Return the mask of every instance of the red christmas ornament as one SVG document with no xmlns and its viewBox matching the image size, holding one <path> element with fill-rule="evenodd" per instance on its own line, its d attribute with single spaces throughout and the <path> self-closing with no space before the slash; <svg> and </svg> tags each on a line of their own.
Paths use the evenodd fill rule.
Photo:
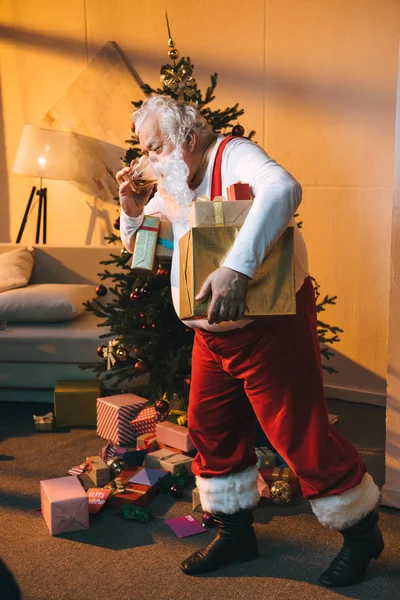
<svg viewBox="0 0 400 600">
<path fill-rule="evenodd" d="M 102 358 L 104 358 L 103 349 L 104 351 L 105 346 L 106 345 L 102 344 L 98 346 L 97 351 L 97 355 Z"/>
<path fill-rule="evenodd" d="M 137 374 L 140 375 L 141 375 L 147 372 L 146 365 L 142 362 L 144 361 L 137 361 L 134 366 L 134 368 Z"/>
<path fill-rule="evenodd" d="M 191 382 L 191 378 L 189 377 L 185 378 L 184 381 L 185 385 L 188 385 L 189 386 Z"/>
<path fill-rule="evenodd" d="M 96 292 L 97 296 L 102 297 L 104 297 L 107 293 L 107 287 L 101 284 L 100 285 L 96 287 Z"/>
<path fill-rule="evenodd" d="M 141 296 L 139 292 L 136 290 L 132 292 L 129 297 L 131 301 L 137 301 L 139 300 Z"/>
<path fill-rule="evenodd" d="M 120 230 L 120 217 L 119 217 L 114 221 L 113 225 L 116 230 Z"/>
<path fill-rule="evenodd" d="M 169 275 L 169 270 L 160 266 L 157 270 L 157 274 L 156 272 L 157 277 L 161 278 L 168 277 Z"/>
<path fill-rule="evenodd" d="M 170 491 L 171 495 L 175 498 L 177 499 L 182 498 L 183 494 L 183 490 L 180 485 L 176 484 L 175 484 L 171 486 Z"/>
<path fill-rule="evenodd" d="M 205 512 L 204 514 L 203 512 L 202 518 L 203 526 L 209 527 L 213 527 L 217 524 L 212 514 L 207 512 Z"/>
<path fill-rule="evenodd" d="M 165 400 L 161 399 L 155 402 L 155 408 L 157 412 L 161 414 L 165 414 L 169 412 L 169 402 Z"/>
<path fill-rule="evenodd" d="M 232 135 L 234 136 L 241 137 L 243 136 L 245 131 L 243 127 L 240 125 L 238 124 L 234 126 L 232 130 Z"/>
</svg>

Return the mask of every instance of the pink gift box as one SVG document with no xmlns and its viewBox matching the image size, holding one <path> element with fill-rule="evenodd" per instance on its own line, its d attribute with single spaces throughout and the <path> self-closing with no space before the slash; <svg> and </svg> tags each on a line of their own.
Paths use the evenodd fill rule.
<svg viewBox="0 0 400 600">
<path fill-rule="evenodd" d="M 127 393 L 108 397 L 97 398 L 97 434 L 103 438 L 111 441 L 115 444 L 128 444 L 136 439 L 138 432 L 133 429 L 130 424 L 133 414 L 141 405 L 145 405 L 149 401 L 146 399 L 131 393 Z"/>
<path fill-rule="evenodd" d="M 185 452 L 189 452 L 195 449 L 195 447 L 189 435 L 187 428 L 167 421 L 156 424 L 156 435 L 158 442 L 162 443 Z"/>
<path fill-rule="evenodd" d="M 52 536 L 77 531 L 89 529 L 89 521 L 88 498 L 77 476 L 70 476 L 40 481 L 41 503 L 42 514 Z"/>
</svg>

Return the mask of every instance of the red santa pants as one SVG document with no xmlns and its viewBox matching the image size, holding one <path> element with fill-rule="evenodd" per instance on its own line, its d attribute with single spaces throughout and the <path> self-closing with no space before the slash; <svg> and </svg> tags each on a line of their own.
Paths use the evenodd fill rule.
<svg viewBox="0 0 400 600">
<path fill-rule="evenodd" d="M 206 478 L 249 472 L 256 462 L 254 446 L 255 415 L 274 447 L 298 476 L 304 498 L 312 500 L 340 494 L 357 486 L 363 478 L 366 468 L 358 452 L 329 422 L 321 368 L 320 351 L 317 330 L 315 296 L 311 279 L 307 278 L 297 295 L 297 315 L 258 318 L 244 328 L 216 334 L 196 329 L 193 353 L 188 422 L 190 434 L 199 452 L 193 462 L 193 473 L 207 485 Z"/>
</svg>

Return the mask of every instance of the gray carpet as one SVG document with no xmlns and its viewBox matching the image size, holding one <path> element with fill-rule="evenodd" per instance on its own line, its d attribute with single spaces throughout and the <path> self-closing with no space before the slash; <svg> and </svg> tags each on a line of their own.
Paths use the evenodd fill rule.
<svg viewBox="0 0 400 600">
<path fill-rule="evenodd" d="M 83 461 L 87 455 L 96 454 L 104 444 L 93 429 L 57 430 L 53 433 L 36 433 L 33 427 L 32 415 L 46 413 L 50 405 L 1 403 L 1 434 L 0 455 L 0 556 L 19 584 L 24 600 L 195 600 L 229 598 L 237 600 L 302 599 L 330 600 L 340 598 L 355 598 L 365 600 L 394 600 L 400 597 L 400 512 L 383 506 L 380 510 L 386 545 L 384 553 L 370 568 L 368 579 L 354 587 L 329 591 L 318 584 L 318 577 L 335 555 L 341 544 L 341 535 L 321 527 L 311 513 L 308 503 L 301 501 L 288 508 L 260 506 L 255 513 L 261 556 L 253 562 L 224 568 L 214 573 L 195 578 L 185 576 L 179 569 L 180 561 L 213 537 L 211 531 L 179 541 L 164 523 L 164 519 L 191 513 L 190 489 L 186 490 L 184 500 L 175 500 L 168 495 L 160 495 L 149 506 L 156 517 L 149 525 L 125 521 L 114 515 L 114 509 L 105 507 L 97 516 L 91 516 L 90 530 L 54 537 L 50 535 L 42 517 L 36 510 L 40 507 L 39 483 L 41 479 L 63 476 L 67 470 Z M 340 417 L 337 427 L 360 449 L 371 473 L 380 486 L 384 481 L 384 458 L 385 412 L 383 408 L 331 400 L 328 408 Z M 6 592 L 4 582 L 0 580 L 0 600 L 11 600 L 12 596 Z"/>
</svg>

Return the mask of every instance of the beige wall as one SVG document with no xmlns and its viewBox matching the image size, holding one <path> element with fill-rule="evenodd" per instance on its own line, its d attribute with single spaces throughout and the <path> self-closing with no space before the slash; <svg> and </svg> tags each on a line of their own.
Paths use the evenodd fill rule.
<svg viewBox="0 0 400 600">
<path fill-rule="evenodd" d="M 328 384 L 355 398 L 360 390 L 374 401 L 385 396 L 387 356 L 390 246 L 393 181 L 394 134 L 400 11 L 399 0 L 330 0 L 254 0 L 250 4 L 235 0 L 210 1 L 140 0 L 128 4 L 125 0 L 71 0 L 66 4 L 44 0 L 3 0 L 1 7 L 2 42 L 0 48 L 1 72 L 0 138 L 0 146 L 1 208 L 0 241 L 14 241 L 33 181 L 10 173 L 23 124 L 36 124 L 89 63 L 89 59 L 109 40 L 116 40 L 130 64 L 144 81 L 157 86 L 160 65 L 167 60 L 164 6 L 168 8 L 173 36 L 181 52 L 192 57 L 200 86 L 203 90 L 212 71 L 219 72 L 216 107 L 238 102 L 247 112 L 241 121 L 246 130 L 257 129 L 257 140 L 303 184 L 304 198 L 300 213 L 309 250 L 311 271 L 321 284 L 321 292 L 339 296 L 337 304 L 321 317 L 344 328 L 338 350 L 339 375 L 327 378 Z M 88 231 L 94 201 L 64 182 L 49 182 L 49 244 L 101 244 L 106 230 L 105 220 L 97 220 L 90 235 Z M 118 213 L 113 202 L 99 204 L 97 208 L 110 213 L 111 223 Z M 23 241 L 32 241 L 34 223 L 30 223 Z M 126 107 L 128 139 L 131 106 Z"/>
</svg>

